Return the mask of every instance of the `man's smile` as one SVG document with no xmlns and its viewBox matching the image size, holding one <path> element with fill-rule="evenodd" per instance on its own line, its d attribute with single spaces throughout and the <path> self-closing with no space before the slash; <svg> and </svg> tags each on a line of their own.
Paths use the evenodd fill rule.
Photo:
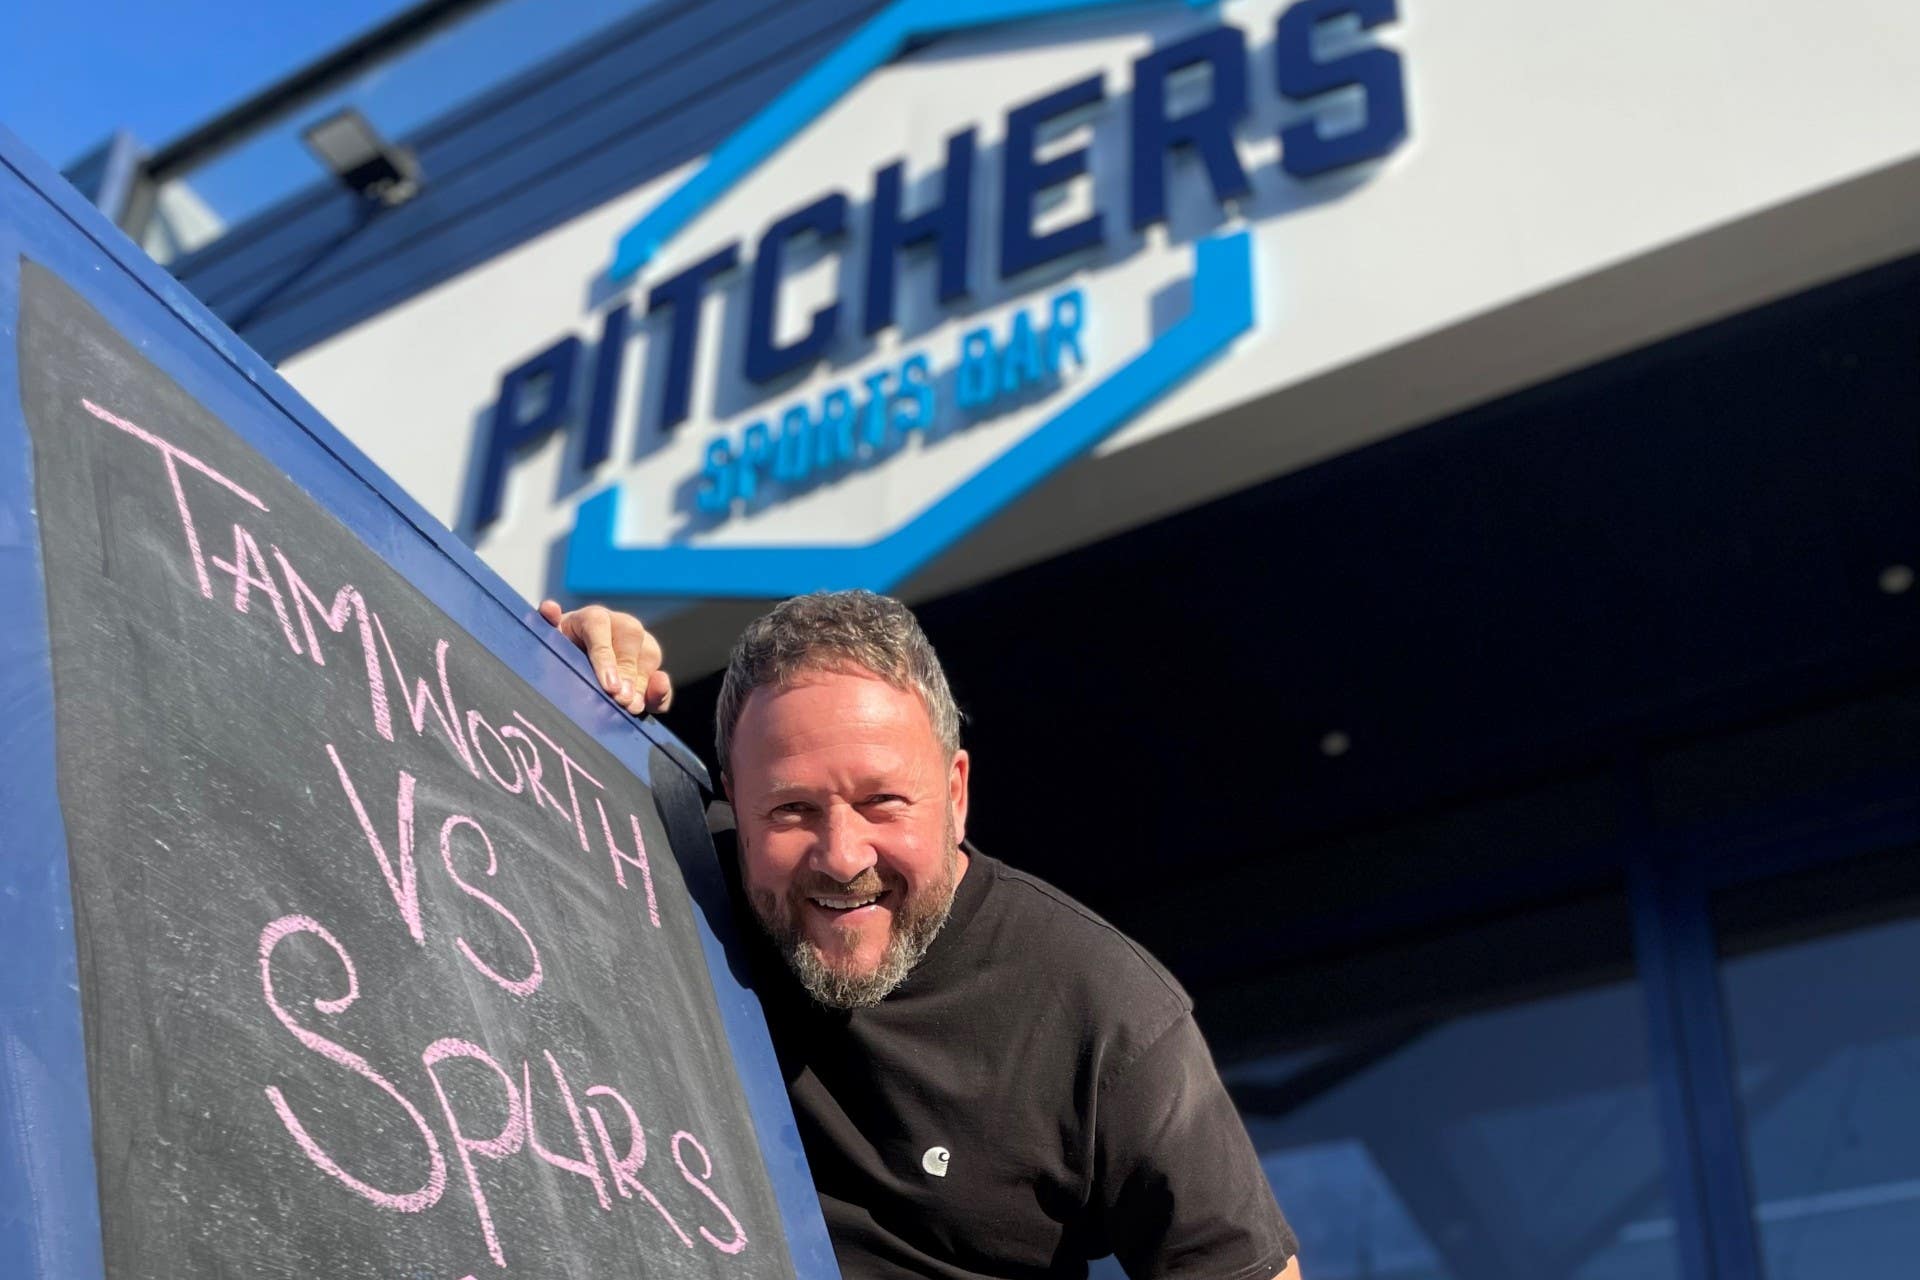
<svg viewBox="0 0 1920 1280">
<path fill-rule="evenodd" d="M 862 895 L 817 896 L 808 896 L 807 901 L 822 909 L 843 913 L 852 911 L 878 903 L 885 894 L 876 892 Z"/>
</svg>

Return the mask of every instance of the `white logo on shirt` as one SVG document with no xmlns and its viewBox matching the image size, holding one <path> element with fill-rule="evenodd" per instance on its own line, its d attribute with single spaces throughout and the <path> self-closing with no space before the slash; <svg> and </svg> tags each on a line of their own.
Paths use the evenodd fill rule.
<svg viewBox="0 0 1920 1280">
<path fill-rule="evenodd" d="M 922 1168 L 929 1174 L 938 1177 L 945 1177 L 948 1173 L 950 1153 L 946 1147 L 936 1145 L 926 1150 L 921 1159 Z"/>
</svg>

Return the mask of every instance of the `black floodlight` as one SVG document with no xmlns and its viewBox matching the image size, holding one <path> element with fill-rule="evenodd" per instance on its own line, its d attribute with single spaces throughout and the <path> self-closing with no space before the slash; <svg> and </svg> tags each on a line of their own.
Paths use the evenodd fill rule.
<svg viewBox="0 0 1920 1280">
<path fill-rule="evenodd" d="M 412 149 L 385 141 L 359 110 L 349 106 L 307 127 L 301 135 L 307 146 L 342 183 L 365 198 L 390 206 L 402 203 L 417 193 L 421 172 Z"/>
</svg>

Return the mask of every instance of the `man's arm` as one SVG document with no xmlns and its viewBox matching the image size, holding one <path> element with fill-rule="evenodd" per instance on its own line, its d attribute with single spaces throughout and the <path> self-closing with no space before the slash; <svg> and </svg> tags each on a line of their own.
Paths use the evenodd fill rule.
<svg viewBox="0 0 1920 1280">
<path fill-rule="evenodd" d="M 1299 1280 L 1295 1235 L 1279 1209 L 1238 1112 L 1219 1079 L 1202 1036 L 1186 1014 L 1100 1088 L 1092 1201 L 1109 1243 L 1131 1280 L 1209 1280 L 1223 1276 L 1274 1276 L 1276 1280 Z"/>
<path fill-rule="evenodd" d="M 666 712 L 672 700 L 672 684 L 667 672 L 661 668 L 662 654 L 659 643 L 636 616 L 594 604 L 568 612 L 550 598 L 539 605 L 539 613 L 587 655 L 606 694 L 632 714 Z"/>
</svg>

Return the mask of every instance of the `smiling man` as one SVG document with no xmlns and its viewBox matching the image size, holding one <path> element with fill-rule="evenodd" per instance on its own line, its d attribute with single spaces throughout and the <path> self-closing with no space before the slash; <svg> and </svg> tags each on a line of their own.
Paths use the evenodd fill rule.
<svg viewBox="0 0 1920 1280">
<path fill-rule="evenodd" d="M 744 886 L 753 911 L 808 994 L 824 1006 L 846 1009 L 872 1007 L 896 989 L 925 955 L 946 921 L 970 856 L 960 846 L 967 805 L 967 754 L 958 749 L 957 710 L 922 698 L 911 673 L 920 654 L 907 654 L 903 672 L 898 647 L 912 618 L 859 595 L 792 601 L 748 629 L 735 651 L 717 709 L 717 748 L 739 826 Z M 904 682 L 904 688 L 873 672 L 875 664 Z M 870 634 L 890 622 L 897 635 Z"/>
<path fill-rule="evenodd" d="M 717 708 L 717 752 L 736 819 L 741 888 L 779 958 L 762 984 L 770 1022 L 839 1262 L 848 1277 L 1084 1276 L 1089 1259 L 1115 1253 L 1133 1280 L 1257 1280 L 1296 1275 L 1295 1245 L 1176 981 L 1137 945 L 1061 892 L 965 845 L 970 757 L 959 745 L 959 714 L 934 651 L 905 605 L 861 591 L 796 597 L 749 625 L 733 652 Z"/>
</svg>

